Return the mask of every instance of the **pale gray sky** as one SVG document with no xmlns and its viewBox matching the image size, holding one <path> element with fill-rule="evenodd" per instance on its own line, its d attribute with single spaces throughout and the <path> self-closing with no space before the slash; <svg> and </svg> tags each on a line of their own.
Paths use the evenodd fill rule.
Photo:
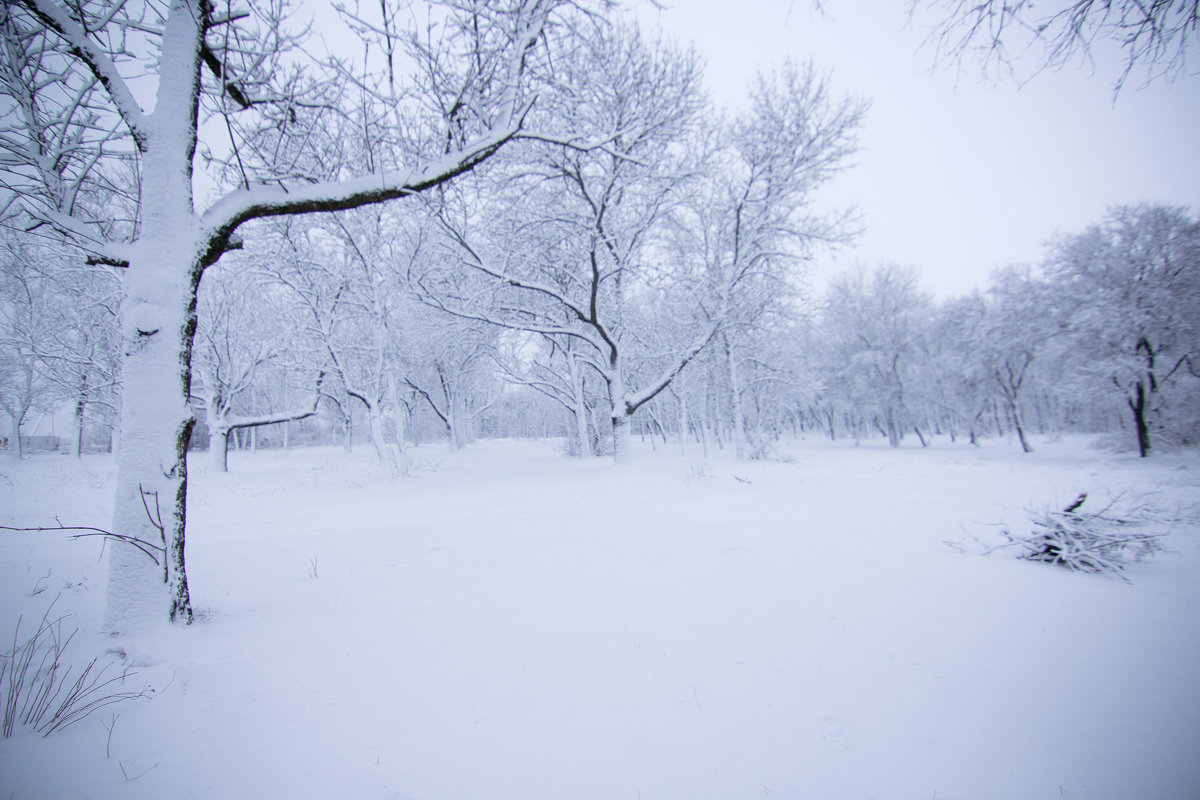
<svg viewBox="0 0 1200 800">
<path fill-rule="evenodd" d="M 933 70 L 933 51 L 921 47 L 924 34 L 920 20 L 909 26 L 906 0 L 826 0 L 824 15 L 814 13 L 809 0 L 669 0 L 674 7 L 660 11 L 643 4 L 636 13 L 645 26 L 659 25 L 677 39 L 691 40 L 706 57 L 712 94 L 721 105 L 736 106 L 753 74 L 785 60 L 809 60 L 831 72 L 834 88 L 871 99 L 856 166 L 836 179 L 824 193 L 832 202 L 857 204 L 867 228 L 857 247 L 820 261 L 812 279 L 819 288 L 829 273 L 861 261 L 871 265 L 884 260 L 917 267 L 925 286 L 939 296 L 960 294 L 983 285 L 990 271 L 1007 263 L 1039 261 L 1043 242 L 1058 232 L 1073 233 L 1100 219 L 1108 205 L 1146 201 L 1200 207 L 1200 76 L 1141 88 L 1135 79 L 1113 103 L 1112 84 L 1120 69 L 1116 63 L 1039 74 L 1019 89 L 1012 81 L 982 83 L 973 64 L 960 74 L 950 67 Z"/>
</svg>

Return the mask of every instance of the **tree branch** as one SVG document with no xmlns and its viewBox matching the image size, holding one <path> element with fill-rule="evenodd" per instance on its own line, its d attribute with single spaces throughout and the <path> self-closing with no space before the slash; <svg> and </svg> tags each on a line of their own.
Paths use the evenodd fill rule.
<svg viewBox="0 0 1200 800">
<path fill-rule="evenodd" d="M 70 53 L 80 60 L 104 87 L 122 119 L 129 129 L 139 151 L 146 152 L 148 144 L 148 136 L 144 114 L 125 80 L 119 73 L 110 55 L 88 38 L 86 31 L 61 8 L 49 0 L 21 0 L 22 4 L 47 27 L 59 35 L 66 43 Z"/>
</svg>

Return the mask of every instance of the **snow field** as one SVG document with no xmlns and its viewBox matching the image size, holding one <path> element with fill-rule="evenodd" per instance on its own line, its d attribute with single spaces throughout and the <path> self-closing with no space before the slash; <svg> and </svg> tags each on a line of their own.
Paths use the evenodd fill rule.
<svg viewBox="0 0 1200 800">
<path fill-rule="evenodd" d="M 1096 497 L 1148 493 L 1161 505 L 1193 514 L 1200 503 L 1200 458 L 1164 455 L 1148 462 L 1089 449 L 1084 439 L 1064 438 L 1027 455 L 1001 442 L 978 448 L 941 441 L 926 449 L 806 441 L 784 448 L 791 462 L 750 463 L 644 448 L 628 468 L 564 458 L 552 443 L 480 442 L 459 453 L 417 448 L 414 477 L 387 486 L 368 449 L 232 453 L 229 474 L 208 474 L 194 464 L 189 512 L 189 580 L 202 621 L 189 629 L 164 628 L 117 638 L 102 635 L 104 572 L 97 540 L 69 542 L 60 534 L 6 534 L 0 541 L 0 635 L 25 614 L 24 631 L 52 600 L 82 629 L 71 650 L 77 660 L 119 648 L 156 696 L 111 707 L 48 740 L 21 733 L 0 745 L 0 795 L 22 798 L 352 797 L 427 800 L 485 798 L 1186 798 L 1200 795 L 1200 536 L 1195 523 L 1175 528 L 1164 554 L 1129 568 L 1134 585 L 1016 560 L 1003 550 L 984 557 L 981 546 L 1000 542 L 989 522 L 1021 526 L 1027 507 L 1060 507 L 1085 489 Z M 0 464 L 0 516 L 5 524 L 106 523 L 113 482 L 108 460 L 43 456 Z"/>
</svg>

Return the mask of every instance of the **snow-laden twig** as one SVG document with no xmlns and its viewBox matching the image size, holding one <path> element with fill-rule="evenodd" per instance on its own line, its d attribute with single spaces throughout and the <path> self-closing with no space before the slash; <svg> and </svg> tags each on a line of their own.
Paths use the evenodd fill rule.
<svg viewBox="0 0 1200 800">
<path fill-rule="evenodd" d="M 1091 512 L 1080 510 L 1087 499 L 1087 493 L 1082 493 L 1062 511 L 1047 511 L 1031 515 L 1034 529 L 1028 536 L 1020 537 L 1004 532 L 1009 541 L 1024 549 L 1019 558 L 1055 564 L 1075 571 L 1099 574 L 1111 574 L 1131 584 L 1124 571 L 1127 557 L 1137 561 L 1161 551 L 1164 533 L 1146 531 L 1147 526 L 1162 521 L 1143 505 L 1135 505 L 1122 512 L 1115 511 L 1116 500 L 1097 511 Z"/>
</svg>

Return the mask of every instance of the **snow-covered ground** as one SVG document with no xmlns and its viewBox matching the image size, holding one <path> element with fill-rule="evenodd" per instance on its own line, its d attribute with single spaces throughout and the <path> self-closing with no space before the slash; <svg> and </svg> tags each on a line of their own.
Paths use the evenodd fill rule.
<svg viewBox="0 0 1200 800">
<path fill-rule="evenodd" d="M 412 800 L 667 800 L 703 798 L 1101 798 L 1183 800 L 1200 796 L 1200 464 L 1196 454 L 1138 459 L 1097 450 L 1069 436 L 1024 455 L 1011 443 L 887 447 L 811 440 L 781 448 L 790 459 L 750 464 L 645 446 L 628 468 L 569 459 L 548 443 L 481 442 L 453 455 L 442 447 L 417 449 L 414 477 L 387 486 L 368 449 L 232 453 L 230 474 L 205 474 L 203 453 L 193 467 L 187 563 L 199 623 L 116 638 L 101 633 L 105 576 L 98 540 L 70 541 L 61 533 L 4 533 L 0 539 L 0 637 L 31 628 L 50 603 L 81 631 L 67 651 L 75 661 L 120 651 L 154 696 L 113 706 L 48 739 L 23 730 L 0 744 L 0 798 L 408 798 Z M 1026 529 L 1026 509 L 1062 507 L 1083 490 L 1100 499 L 1125 492 L 1183 516 L 1160 555 L 1128 568 L 1133 585 L 981 551 L 1001 541 L 992 522 Z M 114 476 L 109 459 L 42 456 L 0 462 L 0 525 L 107 524 Z"/>
</svg>

